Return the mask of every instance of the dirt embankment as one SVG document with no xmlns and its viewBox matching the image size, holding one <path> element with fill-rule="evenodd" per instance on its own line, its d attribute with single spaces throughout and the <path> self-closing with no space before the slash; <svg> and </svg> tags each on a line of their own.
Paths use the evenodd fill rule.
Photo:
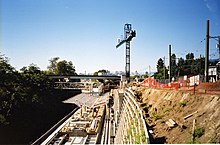
<svg viewBox="0 0 220 145">
<path fill-rule="evenodd" d="M 154 139 L 152 140 L 156 143 L 220 143 L 220 95 L 195 94 L 195 95 L 189 92 L 178 91 L 174 90 L 145 89 L 138 88 L 136 91 L 140 100 L 142 108 L 145 112 L 145 119 L 149 126 L 149 129 Z M 170 124 L 169 119 L 173 120 L 176 124 L 170 126 L 167 124 Z M 194 134 L 193 131 L 193 123 L 194 119 L 195 121 Z"/>
</svg>

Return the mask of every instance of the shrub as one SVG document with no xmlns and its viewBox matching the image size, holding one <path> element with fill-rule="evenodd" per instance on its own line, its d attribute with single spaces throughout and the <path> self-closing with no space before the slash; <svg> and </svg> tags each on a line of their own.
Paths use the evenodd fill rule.
<svg viewBox="0 0 220 145">
<path fill-rule="evenodd" d="M 6 119 L 1 113 L 0 116 L 0 126 L 1 124 L 5 125 L 9 124 L 9 121 L 8 123 Z"/>
<path fill-rule="evenodd" d="M 162 115 L 153 113 L 151 117 L 153 119 L 155 120 L 153 121 L 156 121 L 160 119 L 162 119 Z"/>
<path fill-rule="evenodd" d="M 173 109 L 169 108 L 165 108 L 164 111 L 164 113 L 169 112 Z"/>
<path fill-rule="evenodd" d="M 211 135 L 208 143 L 215 144 L 217 143 L 216 136 L 217 135 L 212 135 L 212 137 Z"/>
<path fill-rule="evenodd" d="M 205 130 L 203 127 L 196 127 L 194 131 L 194 136 L 199 138 L 200 137 L 204 134 Z"/>
<path fill-rule="evenodd" d="M 187 102 L 188 101 L 184 100 L 179 103 L 181 107 L 182 107 L 186 106 Z"/>
</svg>

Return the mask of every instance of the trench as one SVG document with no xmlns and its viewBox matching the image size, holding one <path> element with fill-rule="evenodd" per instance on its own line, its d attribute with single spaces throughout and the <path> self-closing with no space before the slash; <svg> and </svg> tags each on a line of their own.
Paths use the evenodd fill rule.
<svg viewBox="0 0 220 145">
<path fill-rule="evenodd" d="M 10 124 L 4 126 L 0 126 L 0 144 L 31 144 L 52 127 L 60 120 L 65 116 L 75 109 L 77 106 L 73 104 L 65 104 L 61 102 L 66 99 L 67 99 L 76 95 L 80 93 L 82 91 L 62 90 L 53 90 L 53 96 L 49 96 L 50 99 L 46 100 L 45 104 L 32 105 L 28 105 L 22 106 L 17 110 L 14 111 L 14 115 L 11 117 Z"/>
</svg>

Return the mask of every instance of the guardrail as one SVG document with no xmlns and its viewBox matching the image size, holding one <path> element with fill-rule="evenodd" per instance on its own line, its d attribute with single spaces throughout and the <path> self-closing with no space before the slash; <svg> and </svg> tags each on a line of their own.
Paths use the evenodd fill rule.
<svg viewBox="0 0 220 145">
<path fill-rule="evenodd" d="M 121 112 L 120 117 L 120 121 L 119 121 L 117 126 L 118 126 L 115 137 L 115 144 L 146 144 L 150 143 L 148 131 L 146 125 L 146 123 L 144 119 L 142 111 L 134 98 L 135 96 L 133 92 L 129 89 L 125 89 L 123 98 L 122 105 L 119 109 L 123 109 L 119 112 Z"/>
</svg>

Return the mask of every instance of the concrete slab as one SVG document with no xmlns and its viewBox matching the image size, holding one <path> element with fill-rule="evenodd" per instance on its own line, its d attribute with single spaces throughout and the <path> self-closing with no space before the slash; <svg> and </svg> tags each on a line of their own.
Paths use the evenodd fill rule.
<svg viewBox="0 0 220 145">
<path fill-rule="evenodd" d="M 84 93 L 80 93 L 82 94 L 79 94 L 75 96 L 64 101 L 62 102 L 65 103 L 76 104 L 78 106 L 84 105 L 88 107 L 91 107 L 94 103 L 98 97 L 99 96 L 95 96 L 90 94 Z"/>
<path fill-rule="evenodd" d="M 86 93 L 83 93 L 79 94 L 68 99 L 62 102 L 65 103 L 75 104 L 80 107 L 82 105 L 84 105 L 90 108 L 92 108 L 93 107 L 95 103 L 106 102 L 108 94 L 108 93 L 105 94 L 101 96 L 99 96 L 96 94 L 90 95 L 92 94 Z"/>
</svg>

